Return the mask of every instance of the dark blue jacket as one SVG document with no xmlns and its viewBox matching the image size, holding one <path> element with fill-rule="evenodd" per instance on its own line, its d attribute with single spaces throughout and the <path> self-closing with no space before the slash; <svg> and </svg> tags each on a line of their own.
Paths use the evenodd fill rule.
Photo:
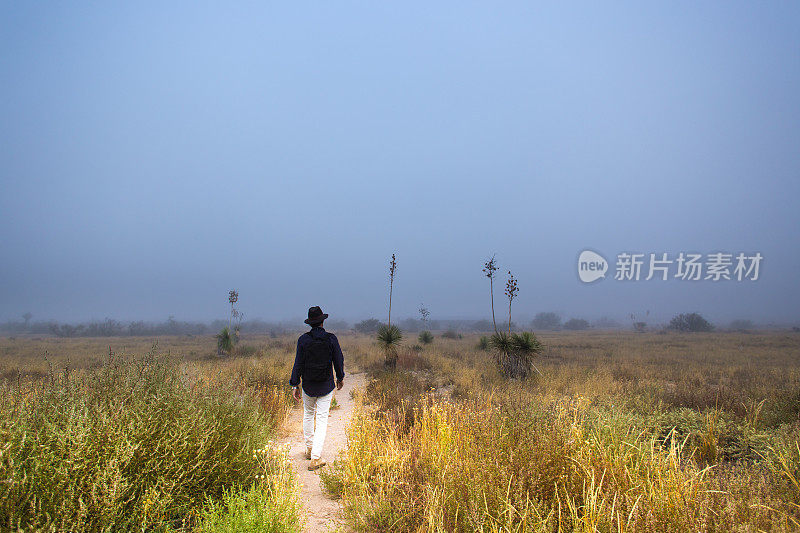
<svg viewBox="0 0 800 533">
<path fill-rule="evenodd" d="M 333 368 L 335 371 L 337 380 L 341 381 L 345 377 L 343 366 L 343 354 L 336 336 L 332 333 L 328 333 L 320 326 L 315 326 L 308 332 L 300 336 L 298 340 L 295 360 L 290 380 L 290 385 L 296 386 L 300 383 L 302 376 L 303 360 L 304 354 L 303 347 L 310 341 L 312 337 L 318 338 L 327 333 L 333 349 Z M 307 395 L 317 397 L 326 395 L 332 391 L 335 387 L 333 372 L 331 372 L 329 380 L 320 382 L 313 382 L 302 380 L 302 386 L 303 390 Z"/>
</svg>

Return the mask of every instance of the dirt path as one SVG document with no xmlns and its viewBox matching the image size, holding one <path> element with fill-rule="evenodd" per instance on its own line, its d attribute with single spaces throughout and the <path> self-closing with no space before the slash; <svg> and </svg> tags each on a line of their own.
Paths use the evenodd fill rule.
<svg viewBox="0 0 800 533">
<path fill-rule="evenodd" d="M 290 460 L 301 484 L 301 500 L 307 520 L 305 532 L 312 533 L 332 532 L 342 529 L 338 519 L 339 504 L 327 496 L 318 475 L 320 471 L 307 471 L 309 461 L 304 458 L 306 449 L 302 433 L 302 421 L 303 413 L 302 404 L 298 403 L 290 413 L 283 428 L 281 443 L 290 445 Z M 331 464 L 338 453 L 346 447 L 346 428 L 352 416 L 354 405 L 351 395 L 352 390 L 362 388 L 365 382 L 365 373 L 351 373 L 346 375 L 342 390 L 334 392 L 334 397 L 340 407 L 330 410 L 327 432 L 323 449 L 322 458 Z"/>
</svg>

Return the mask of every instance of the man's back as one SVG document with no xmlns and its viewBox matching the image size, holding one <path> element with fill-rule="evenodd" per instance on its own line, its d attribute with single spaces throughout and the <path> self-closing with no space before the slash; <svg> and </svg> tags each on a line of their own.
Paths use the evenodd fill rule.
<svg viewBox="0 0 800 533">
<path fill-rule="evenodd" d="M 337 338 L 334 333 L 327 332 L 320 326 L 314 326 L 311 330 L 300 336 L 298 340 L 295 361 L 290 382 L 292 386 L 298 385 L 302 377 L 302 389 L 310 396 L 323 396 L 335 389 L 334 376 L 335 371 L 337 381 L 344 380 L 343 355 Z M 329 348 L 330 358 L 327 363 L 323 360 L 326 344 Z"/>
</svg>

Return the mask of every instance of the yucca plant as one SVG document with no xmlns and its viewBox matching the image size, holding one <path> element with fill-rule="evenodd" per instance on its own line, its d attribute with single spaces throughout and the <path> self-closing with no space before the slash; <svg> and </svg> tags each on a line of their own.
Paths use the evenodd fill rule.
<svg viewBox="0 0 800 533">
<path fill-rule="evenodd" d="M 220 333 L 216 336 L 217 338 L 218 355 L 225 353 L 230 353 L 233 347 L 233 337 L 228 327 L 223 327 Z"/>
<path fill-rule="evenodd" d="M 517 360 L 509 370 L 514 373 L 518 373 L 523 370 L 524 375 L 520 375 L 516 377 L 525 377 L 530 373 L 530 369 L 541 375 L 541 373 L 533 363 L 534 357 L 543 351 L 544 346 L 536 337 L 532 332 L 512 333 L 511 340 L 512 348 L 511 353 L 513 358 Z"/>
<path fill-rule="evenodd" d="M 494 349 L 500 352 L 507 353 L 511 350 L 512 346 L 511 336 L 504 331 L 500 331 L 490 336 L 489 341 L 489 345 Z"/>
<path fill-rule="evenodd" d="M 402 338 L 402 334 L 399 328 L 391 325 L 391 317 L 392 297 L 393 283 L 396 271 L 396 258 L 393 253 L 389 265 L 390 283 L 389 300 L 388 319 L 387 324 L 379 326 L 377 339 L 384 352 L 385 360 L 385 365 L 388 369 L 392 369 L 396 368 L 397 360 L 397 349 Z"/>
<path fill-rule="evenodd" d="M 523 355 L 530 356 L 540 354 L 544 347 L 534 334 L 530 332 L 512 333 L 511 340 L 512 350 L 517 353 Z"/>
<path fill-rule="evenodd" d="M 505 293 L 509 300 L 508 323 L 508 331 L 498 331 L 495 324 L 495 333 L 489 337 L 481 337 L 478 345 L 478 349 L 487 350 L 490 346 L 495 352 L 495 360 L 499 367 L 502 374 L 509 378 L 516 378 L 523 379 L 530 374 L 531 369 L 538 371 L 533 364 L 533 357 L 542 351 L 543 346 L 532 332 L 512 333 L 512 303 L 519 290 L 517 281 L 509 270 Z M 494 263 L 494 257 L 485 264 L 484 271 L 491 281 L 497 268 Z"/>
<path fill-rule="evenodd" d="M 385 361 L 385 366 L 390 369 L 395 369 L 398 357 L 397 352 L 402 336 L 401 330 L 396 326 L 383 324 L 379 328 L 377 338 L 379 344 L 384 351 Z"/>
<path fill-rule="evenodd" d="M 501 371 L 506 377 L 514 379 L 525 379 L 533 369 L 539 373 L 533 362 L 534 357 L 542 351 L 544 347 L 532 332 L 512 333 L 500 332 L 489 337 L 488 343 L 496 352 L 495 359 Z"/>
<path fill-rule="evenodd" d="M 418 340 L 423 344 L 429 344 L 433 342 L 434 338 L 433 334 L 429 331 L 425 330 L 427 331 L 422 331 L 419 335 Z"/>
</svg>

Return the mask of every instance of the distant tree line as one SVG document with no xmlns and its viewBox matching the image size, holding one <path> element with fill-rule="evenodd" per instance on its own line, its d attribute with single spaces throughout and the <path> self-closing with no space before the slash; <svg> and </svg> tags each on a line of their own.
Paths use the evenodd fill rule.
<svg viewBox="0 0 800 533">
<path fill-rule="evenodd" d="M 123 322 L 109 317 L 104 320 L 79 323 L 64 323 L 56 321 L 7 321 L 0 324 L 0 332 L 4 334 L 21 334 L 52 335 L 60 337 L 101 337 L 134 336 L 189 335 L 203 335 L 217 331 L 228 324 L 228 320 L 216 320 L 208 323 L 202 322 L 180 321 L 171 316 L 163 322 L 137 321 Z M 299 325 L 292 326 L 282 323 L 268 322 L 260 320 L 251 320 L 241 323 L 241 332 L 277 335 L 301 329 Z"/>
<path fill-rule="evenodd" d="M 141 321 L 125 322 L 110 318 L 104 320 L 79 323 L 64 323 L 56 321 L 33 321 L 31 313 L 24 313 L 21 320 L 10 320 L 0 323 L 0 333 L 7 335 L 21 334 L 52 335 L 60 337 L 158 336 L 165 335 L 205 335 L 218 331 L 228 325 L 228 320 L 215 320 L 210 322 L 180 321 L 171 316 L 163 322 Z M 396 323 L 404 331 L 416 333 L 427 331 L 467 333 L 485 333 L 494 332 L 491 320 L 440 319 L 424 321 L 416 318 L 406 318 Z M 565 321 L 556 312 L 540 312 L 528 325 L 533 331 L 554 331 L 563 330 L 572 331 L 592 329 L 626 329 L 619 321 L 605 317 L 591 321 L 581 318 L 571 318 Z M 242 333 L 279 335 L 304 330 L 306 326 L 300 323 L 284 321 L 276 322 L 254 319 L 241 322 L 240 328 Z M 714 326 L 697 313 L 676 315 L 663 329 L 678 331 L 710 331 Z M 325 329 L 340 332 L 353 331 L 364 334 L 375 334 L 384 323 L 376 318 L 370 318 L 351 324 L 343 320 L 326 320 Z M 734 331 L 750 331 L 758 328 L 751 320 L 740 319 L 730 322 L 726 329 Z M 520 327 L 513 321 L 510 328 L 514 331 L 519 331 Z"/>
</svg>

